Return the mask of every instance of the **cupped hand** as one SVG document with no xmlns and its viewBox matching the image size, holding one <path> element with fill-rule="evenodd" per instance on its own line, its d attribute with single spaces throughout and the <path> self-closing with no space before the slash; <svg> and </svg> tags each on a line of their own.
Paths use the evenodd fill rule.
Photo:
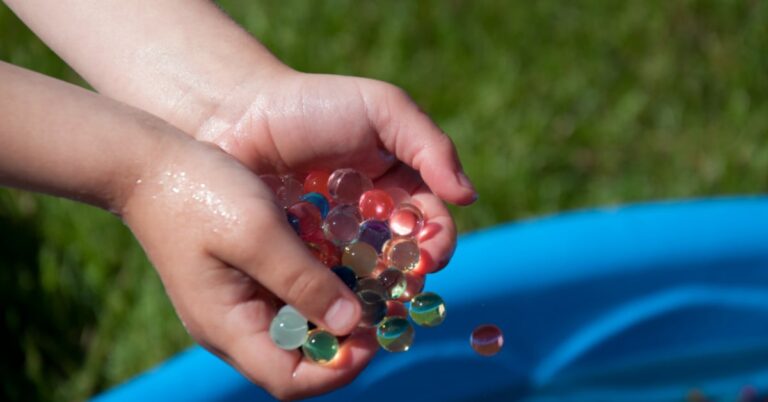
<svg viewBox="0 0 768 402">
<path fill-rule="evenodd" d="M 452 142 L 402 90 L 390 84 L 375 80 L 352 77 L 300 73 L 290 70 L 271 70 L 270 76 L 255 76 L 236 88 L 195 133 L 196 138 L 216 144 L 256 172 L 290 173 L 351 167 L 368 174 L 378 188 L 401 187 L 411 193 L 413 202 L 423 209 L 428 224 L 421 233 L 422 263 L 418 269 L 423 273 L 432 272 L 443 267 L 451 256 L 455 245 L 456 231 L 454 223 L 442 201 L 465 205 L 476 200 L 475 190 L 463 171 Z"/>
<path fill-rule="evenodd" d="M 339 387 L 354 378 L 379 348 L 370 333 L 357 330 L 343 342 L 338 357 L 328 365 L 319 365 L 304 360 L 298 350 L 288 351 L 277 348 L 269 336 L 269 325 L 282 301 L 295 306 L 311 321 L 337 335 L 349 334 L 356 327 L 361 310 L 355 297 L 330 270 L 317 261 L 290 228 L 282 211 L 276 205 L 270 190 L 250 171 L 218 148 L 182 136 L 182 142 L 158 151 L 125 203 L 121 213 L 153 262 L 183 323 L 195 340 L 227 361 L 252 380 L 279 398 L 305 397 Z"/>
</svg>

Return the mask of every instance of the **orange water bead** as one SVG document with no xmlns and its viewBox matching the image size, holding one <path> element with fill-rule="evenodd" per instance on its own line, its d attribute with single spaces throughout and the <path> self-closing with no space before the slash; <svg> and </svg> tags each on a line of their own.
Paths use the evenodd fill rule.
<svg viewBox="0 0 768 402">
<path fill-rule="evenodd" d="M 386 221 L 388 219 L 394 208 L 394 203 L 391 197 L 385 190 L 375 189 L 364 192 L 360 198 L 359 205 L 359 209 L 364 220 L 370 219 L 382 221 Z"/>
<path fill-rule="evenodd" d="M 309 173 L 306 177 L 304 181 L 303 188 L 305 193 L 316 192 L 322 194 L 329 200 L 332 198 L 328 192 L 328 180 L 330 176 L 330 173 L 325 171 L 314 171 Z"/>
</svg>

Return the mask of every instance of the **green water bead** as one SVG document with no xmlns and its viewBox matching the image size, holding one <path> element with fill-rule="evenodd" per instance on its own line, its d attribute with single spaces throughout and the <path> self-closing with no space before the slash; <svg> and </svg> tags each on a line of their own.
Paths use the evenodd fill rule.
<svg viewBox="0 0 768 402">
<path fill-rule="evenodd" d="M 443 299 L 435 293 L 431 292 L 425 292 L 417 295 L 412 299 L 409 310 L 409 314 L 413 321 L 420 326 L 431 327 L 439 325 L 444 321 L 446 314 L 446 308 Z"/>
<path fill-rule="evenodd" d="M 378 277 L 378 281 L 386 291 L 387 297 L 391 300 L 395 300 L 401 297 L 406 290 L 407 282 L 406 276 L 402 271 L 396 268 L 388 268 L 380 273 Z"/>
<path fill-rule="evenodd" d="M 306 319 L 299 312 L 289 305 L 287 305 L 281 308 L 270 324 L 269 333 L 271 338 L 276 345 L 281 348 L 287 350 L 292 350 L 301 347 L 307 339 L 308 323 Z"/>
<path fill-rule="evenodd" d="M 382 348 L 390 352 L 404 352 L 408 350 L 413 342 L 414 334 L 414 328 L 407 319 L 396 316 L 392 316 L 384 319 L 379 325 L 377 329 L 377 340 Z"/>
<path fill-rule="evenodd" d="M 302 346 L 302 350 L 305 356 L 312 361 L 317 363 L 324 364 L 330 362 L 336 355 L 339 348 L 339 344 L 337 338 L 329 332 L 318 329 L 310 331 L 305 342 Z"/>
<path fill-rule="evenodd" d="M 383 284 L 376 278 L 371 277 L 367 277 L 359 280 L 356 288 L 356 292 L 360 292 L 365 290 L 370 291 L 377 293 L 386 299 L 387 297 L 387 291 Z"/>
</svg>

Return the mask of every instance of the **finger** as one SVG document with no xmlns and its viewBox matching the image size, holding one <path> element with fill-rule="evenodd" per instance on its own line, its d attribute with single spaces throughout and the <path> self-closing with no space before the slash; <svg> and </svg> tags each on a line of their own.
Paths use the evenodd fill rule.
<svg viewBox="0 0 768 402">
<path fill-rule="evenodd" d="M 269 335 L 269 327 L 278 307 L 273 302 L 274 296 L 240 271 L 219 262 L 199 275 L 177 277 L 174 303 L 187 324 L 193 337 L 204 347 L 228 362 L 253 382 L 261 386 L 279 399 L 293 399 L 306 397 L 325 392 L 348 383 L 366 366 L 379 348 L 371 331 L 356 332 L 341 343 L 336 358 L 327 364 L 321 365 L 309 361 L 297 350 L 284 350 L 277 347 Z"/>
<path fill-rule="evenodd" d="M 254 200 L 252 209 L 238 223 L 238 228 L 231 237 L 214 251 L 214 255 L 229 264 L 240 269 L 288 304 L 293 306 L 309 320 L 318 326 L 338 335 L 348 334 L 357 324 L 360 316 L 360 307 L 356 297 L 338 278 L 335 274 L 317 260 L 290 227 L 285 219 L 283 211 L 269 201 Z"/>
<path fill-rule="evenodd" d="M 392 152 L 401 160 L 420 172 L 424 180 L 433 192 L 446 201 L 462 205 L 471 204 L 477 197 L 475 189 L 461 167 L 454 144 L 408 96 L 405 92 L 394 86 L 379 83 L 372 99 L 366 100 L 373 125 L 378 132 L 385 147 Z"/>
</svg>

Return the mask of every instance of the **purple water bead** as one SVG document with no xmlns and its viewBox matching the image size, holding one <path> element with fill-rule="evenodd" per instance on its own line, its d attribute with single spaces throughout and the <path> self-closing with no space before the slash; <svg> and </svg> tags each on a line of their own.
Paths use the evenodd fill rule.
<svg viewBox="0 0 768 402">
<path fill-rule="evenodd" d="M 388 225 L 386 222 L 378 220 L 367 220 L 360 225 L 360 229 L 358 239 L 360 241 L 368 243 L 376 249 L 377 253 L 381 253 L 383 245 L 391 238 L 391 233 Z"/>
</svg>

